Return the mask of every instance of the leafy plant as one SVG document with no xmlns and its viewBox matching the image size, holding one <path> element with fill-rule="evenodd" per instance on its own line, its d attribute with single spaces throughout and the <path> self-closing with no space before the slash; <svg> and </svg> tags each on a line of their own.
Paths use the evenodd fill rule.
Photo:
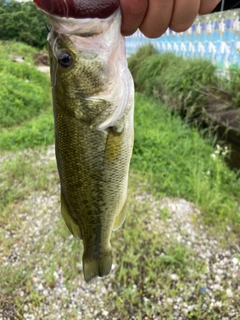
<svg viewBox="0 0 240 320">
<path fill-rule="evenodd" d="M 21 66 L 22 71 L 30 71 L 29 73 L 23 74 L 21 78 L 14 76 L 14 71 L 13 74 L 8 74 L 7 70 L 1 71 L 0 69 L 0 84 L 2 88 L 0 92 L 0 123 L 1 127 L 9 127 L 20 123 L 38 114 L 42 110 L 49 104 L 50 98 L 50 93 L 46 93 L 46 87 L 45 83 L 48 83 L 46 77 L 38 71 L 32 68 L 31 69 L 27 66 Z M 41 81 L 36 85 L 37 79 L 38 77 Z M 33 76 L 37 76 L 35 80 Z"/>
<path fill-rule="evenodd" d="M 54 130 L 52 110 L 48 109 L 47 111 L 43 112 L 36 117 L 34 117 L 28 121 L 21 123 L 21 125 L 13 128 L 11 130 L 5 129 L 0 130 L 0 150 L 16 150 L 28 148 L 32 148 L 36 146 L 48 145 L 54 143 Z"/>
<path fill-rule="evenodd" d="M 0 3 L 0 40 L 13 40 L 23 42 L 34 47 L 43 48 L 46 44 L 47 30 L 45 26 L 48 22 L 47 23 L 47 19 L 40 9 L 31 1 L 26 2 L 8 1 L 10 2 L 2 1 Z"/>
<path fill-rule="evenodd" d="M 156 52 L 155 48 L 151 45 L 147 45 L 139 48 L 137 52 L 133 55 L 132 55 L 128 61 L 128 63 L 129 69 L 130 69 L 133 76 L 134 79 L 138 70 L 139 66 L 144 59 L 152 55 L 156 54 Z"/>
<path fill-rule="evenodd" d="M 204 106 L 208 98 L 203 92 L 207 87 L 209 92 L 211 88 L 216 88 L 220 82 L 216 74 L 216 67 L 209 61 L 201 59 L 186 60 L 172 53 L 154 53 L 150 46 L 142 48 L 129 58 L 129 66 L 134 78 L 136 90 L 150 96 L 152 96 L 158 99 L 162 102 L 168 104 L 171 109 L 180 113 L 187 117 L 188 120 L 193 120 L 195 117 L 201 115 L 204 119 Z M 141 54 L 141 50 L 144 52 L 148 50 L 152 54 L 146 55 Z"/>
<path fill-rule="evenodd" d="M 137 106 L 135 110 L 135 140 L 134 151 L 131 163 L 132 168 L 146 175 L 151 177 L 155 191 L 164 195 L 168 195 L 182 197 L 199 205 L 202 210 L 205 214 L 208 221 L 214 223 L 216 220 L 217 213 L 219 220 L 230 219 L 240 228 L 240 218 L 238 206 L 238 196 L 240 193 L 240 182 L 237 175 L 233 172 L 229 170 L 223 160 L 228 155 L 223 152 L 218 153 L 213 146 L 213 139 L 209 137 L 208 144 L 206 139 L 203 139 L 203 134 L 198 132 L 196 128 L 191 128 L 182 122 L 180 117 L 171 114 L 167 108 L 153 100 L 140 95 L 137 98 Z M 215 160 L 212 155 L 217 155 Z"/>
<path fill-rule="evenodd" d="M 39 71 L 33 66 L 32 55 L 35 51 L 26 45 L 13 42 L 5 42 L 0 48 L 1 57 L 0 58 L 0 84 L 2 89 L 0 92 L 0 149 L 5 150 L 16 150 L 51 143 L 53 142 L 53 119 L 51 107 L 50 88 L 50 81 L 49 77 Z M 15 54 L 26 54 L 27 62 L 17 63 L 7 59 L 9 51 Z"/>
</svg>

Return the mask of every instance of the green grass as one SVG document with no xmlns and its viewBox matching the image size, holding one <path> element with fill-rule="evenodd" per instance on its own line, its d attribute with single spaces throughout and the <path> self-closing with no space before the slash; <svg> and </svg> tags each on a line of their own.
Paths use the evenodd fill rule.
<svg viewBox="0 0 240 320">
<path fill-rule="evenodd" d="M 105 295 L 102 301 L 104 308 L 113 316 L 119 315 L 120 319 L 128 319 L 129 315 L 134 315 L 139 319 L 156 315 L 173 320 L 171 303 L 166 303 L 159 308 L 157 301 L 165 295 L 171 300 L 180 297 L 187 302 L 190 294 L 195 307 L 187 316 L 191 319 L 218 319 L 219 315 L 227 315 L 229 303 L 224 291 L 216 294 L 215 298 L 220 301 L 225 301 L 223 307 L 209 314 L 202 309 L 202 304 L 210 305 L 211 299 L 197 293 L 204 284 L 199 275 L 206 273 L 204 261 L 198 258 L 191 247 L 177 242 L 175 238 L 167 238 L 165 232 L 172 218 L 167 209 L 157 210 L 159 217 L 158 223 L 149 229 L 148 225 L 151 221 L 153 207 L 157 208 L 158 202 L 163 196 L 182 197 L 198 204 L 203 214 L 201 218 L 211 226 L 209 230 L 221 239 L 225 225 L 232 226 L 231 235 L 226 242 L 220 240 L 219 246 L 228 246 L 237 241 L 236 231 L 239 230 L 239 210 L 237 206 L 239 191 L 239 182 L 234 174 L 226 167 L 220 147 L 216 150 L 208 144 L 198 132 L 182 123 L 179 117 L 170 113 L 168 109 L 155 101 L 137 94 L 135 113 L 135 146 L 131 166 L 127 219 L 122 228 L 112 236 L 112 241 L 114 253 L 115 275 L 108 278 L 108 285 L 114 290 L 115 295 Z M 82 280 L 82 273 L 79 268 L 83 248 L 79 241 L 71 237 L 59 213 L 60 206 L 59 199 L 52 208 L 43 201 L 39 204 L 38 197 L 59 197 L 58 178 L 55 160 L 39 161 L 46 149 L 40 147 L 19 152 L 1 152 L 0 183 L 0 228 L 5 231 L 0 233 L 1 255 L 10 258 L 16 244 L 22 248 L 19 254 L 20 263 L 13 263 L 12 267 L 0 264 L 0 310 L 13 310 L 18 319 L 24 319 L 24 304 L 30 305 L 30 312 L 42 307 L 45 297 L 36 288 L 33 279 L 36 268 L 43 270 L 42 281 L 44 287 L 53 290 L 56 284 L 55 272 L 61 270 L 67 290 L 74 291 Z M 41 223 L 41 234 L 34 236 L 34 225 Z M 185 290 L 186 281 L 193 288 L 192 294 Z M 101 284 L 92 295 L 97 296 L 101 291 Z M 177 282 L 171 280 L 170 274 L 178 278 Z M 138 195 L 143 195 L 142 201 L 136 199 Z M 29 196 L 33 197 L 32 203 L 27 200 Z M 19 292 L 28 293 L 23 298 Z M 31 121 L 39 123 L 34 117 Z M 92 318 L 86 314 L 86 319 Z M 12 236 L 5 237 L 4 233 Z M 223 226 L 219 232 L 219 225 Z"/>
<path fill-rule="evenodd" d="M 34 67 L 25 63 L 17 63 L 7 60 L 5 61 L 0 59 L 0 84 L 2 88 L 0 95 L 0 123 L 1 127 L 9 127 L 20 124 L 22 122 L 35 116 L 50 105 L 50 84 L 49 77 L 39 71 Z"/>
<path fill-rule="evenodd" d="M 226 82 L 225 87 L 226 85 L 226 90 L 228 91 L 232 98 L 232 106 L 239 109 L 240 111 L 240 95 L 239 91 L 240 83 L 240 68 L 238 67 L 236 68 L 230 68 L 229 72 L 230 80 Z"/>
<path fill-rule="evenodd" d="M 135 78 L 137 74 L 139 66 L 141 63 L 143 61 L 148 57 L 153 55 L 156 54 L 156 51 L 152 45 L 145 45 L 147 46 L 140 47 L 138 51 L 133 55 L 131 57 L 128 62 L 129 70 L 130 68 L 133 78 Z"/>
<path fill-rule="evenodd" d="M 180 117 L 171 114 L 168 109 L 155 101 L 139 95 L 137 99 L 135 114 L 135 143 L 133 156 L 131 164 L 132 169 L 145 174 L 146 178 L 152 180 L 151 191 L 166 195 L 170 195 L 176 197 L 182 197 L 195 203 L 200 207 L 209 222 L 215 223 L 216 219 L 223 221 L 230 219 L 239 229 L 240 225 L 239 205 L 240 183 L 237 175 L 228 169 L 224 161 L 224 156 L 220 153 L 221 148 L 216 150 L 211 146 L 213 139 L 206 140 L 195 128 L 191 128 L 182 122 Z"/>
<path fill-rule="evenodd" d="M 49 105 L 49 95 L 46 95 L 46 90 L 42 87 L 25 80 L 20 80 L 10 74 L 0 72 L 0 83 L 3 90 L 1 90 L 0 99 L 1 99 L 0 112 L 1 122 L 0 120 L 1 127 L 9 127 L 20 124 L 25 120 L 30 119 L 34 116 L 40 113 L 40 111 L 46 109 L 47 105 Z"/>
<path fill-rule="evenodd" d="M 10 207 L 34 191 L 45 190 L 49 187 L 48 182 L 52 177 L 52 173 L 56 171 L 56 164 L 51 162 L 45 166 L 47 167 L 41 167 L 36 164 L 36 161 L 39 157 L 39 153 L 44 151 L 44 149 L 40 149 L 40 152 L 36 147 L 34 150 L 28 149 L 19 154 L 14 153 L 8 153 L 8 154 L 1 152 L 0 154 L 2 159 L 0 169 L 0 182 L 1 180 L 0 189 L 0 209 L 1 213 L 0 220 L 3 224 L 6 218 L 4 212 L 8 210 L 8 205 Z"/>
<path fill-rule="evenodd" d="M 0 150 L 17 150 L 42 145 L 47 145 L 53 142 L 53 121 L 50 92 L 50 77 L 37 70 L 33 63 L 32 55 L 37 51 L 24 44 L 13 42 L 2 42 L 0 48 L 0 84 L 2 89 L 0 92 Z M 21 63 L 17 63 L 12 61 L 8 58 L 10 54 L 20 56 L 26 57 L 25 62 Z"/>
<path fill-rule="evenodd" d="M 233 223 L 238 230 L 240 225 L 239 206 L 240 183 L 237 175 L 228 169 L 224 161 L 224 157 L 219 150 L 216 150 L 204 140 L 201 134 L 195 129 L 183 124 L 180 118 L 170 113 L 166 107 L 160 105 L 155 101 L 137 94 L 135 114 L 135 140 L 134 151 L 131 163 L 131 169 L 138 173 L 151 183 L 148 188 L 155 194 L 177 197 L 182 197 L 197 204 L 202 210 L 207 221 L 213 223 L 217 220 Z M 0 139 L 0 149 L 14 151 L 31 147 L 52 144 L 54 139 L 53 126 L 53 118 L 51 108 L 44 112 L 19 126 L 13 128 L 1 130 Z M 11 164 L 7 163 L 7 167 L 12 171 Z M 19 161 L 15 160 L 17 166 Z M 9 195 L 3 198 L 8 199 Z M 20 168 L 24 168 L 22 163 Z"/>
<path fill-rule="evenodd" d="M 38 51 L 37 49 L 20 42 L 10 41 L 1 41 L 0 39 L 0 58 L 5 61 L 7 60 L 5 59 L 9 59 L 9 56 L 16 57 L 24 57 L 25 62 L 31 64 L 32 66 L 34 62 L 33 58 L 33 55 Z"/>
<path fill-rule="evenodd" d="M 208 121 L 209 119 L 205 116 L 208 109 L 214 103 L 223 109 L 232 108 L 239 108 L 240 104 L 240 96 L 238 92 L 240 81 L 240 70 L 235 68 L 229 70 L 229 79 L 225 78 L 218 78 L 216 68 L 210 61 L 199 58 L 189 59 L 185 59 L 172 53 L 157 53 L 151 45 L 141 47 L 135 54 L 130 56 L 129 61 L 129 67 L 134 79 L 136 90 L 147 95 L 147 96 L 156 98 L 163 103 L 167 104 L 169 108 L 178 112 L 189 121 L 194 122 Z"/>
<path fill-rule="evenodd" d="M 24 121 L 21 125 L 11 128 L 11 130 L 7 129 L 0 129 L 0 150 L 5 150 L 14 151 L 22 149 L 31 148 L 37 146 L 48 145 L 54 143 L 54 131 L 53 116 L 52 111 L 49 107 L 46 111 L 42 111 L 38 116 L 34 117 L 27 121 Z"/>
<path fill-rule="evenodd" d="M 234 300 L 226 297 L 227 280 L 223 279 L 224 291 L 214 293 L 214 299 L 223 302 L 223 306 L 209 314 L 207 309 L 203 309 L 203 305 L 211 306 L 211 297 L 207 295 L 200 295 L 199 291 L 205 284 L 201 277 L 206 271 L 205 263 L 190 246 L 178 242 L 176 237 L 167 237 L 165 230 L 171 226 L 171 214 L 168 210 L 159 208 L 159 202 L 163 197 L 184 198 L 196 204 L 201 212 L 199 219 L 193 216 L 191 221 L 196 228 L 203 224 L 210 235 L 217 239 L 219 248 L 231 248 L 239 241 L 240 221 L 239 195 L 240 191 L 239 176 L 228 168 L 224 162 L 227 152 L 224 145 L 213 147 L 214 137 L 204 138 L 203 134 L 183 123 L 179 116 L 170 112 L 168 108 L 153 99 L 136 93 L 135 120 L 135 144 L 131 165 L 128 198 L 128 212 L 125 224 L 112 237 L 115 269 L 113 274 L 103 280 L 91 294 L 91 298 L 85 303 L 94 305 L 96 297 L 100 296 L 103 285 L 113 293 L 104 295 L 100 305 L 109 312 L 108 318 L 128 319 L 134 315 L 138 320 L 155 316 L 174 320 L 172 300 L 180 297 L 188 304 L 195 304 L 194 310 L 184 314 L 189 319 L 217 319 L 228 315 L 228 307 L 233 306 L 237 310 Z M 43 293 L 37 290 L 35 281 L 37 269 L 41 271 L 41 280 L 45 288 L 50 290 L 53 305 L 57 298 L 54 289 L 58 281 L 54 272 L 63 275 L 63 285 L 67 287 L 62 311 L 66 319 L 76 319 L 79 306 L 68 315 L 68 306 L 71 292 L 80 286 L 87 292 L 91 291 L 88 286 L 84 287 L 80 263 L 84 245 L 71 237 L 60 215 L 59 182 L 55 160 L 46 156 L 46 146 L 53 143 L 53 117 L 50 103 L 36 110 L 29 99 L 28 106 L 32 113 L 26 118 L 18 120 L 14 124 L 0 129 L 0 276 L 0 312 L 5 309 L 9 314 L 13 311 L 15 319 L 24 319 L 24 305 L 28 305 L 31 311 L 41 310 L 45 300 Z M 2 71 L 7 66 L 14 78 L 23 82 L 30 77 L 32 85 L 42 87 L 49 94 L 47 81 L 44 88 L 43 77 L 29 67 L 16 67 L 2 63 Z M 157 59 L 152 56 L 151 61 L 155 61 L 154 68 L 149 62 L 148 73 L 153 74 L 169 63 L 167 57 L 160 66 Z M 157 303 L 164 297 L 168 297 L 170 302 L 161 305 Z M 137 56 L 154 54 L 150 49 Z M 18 248 L 16 262 L 14 256 L 16 246 Z M 178 278 L 176 282 L 171 279 L 171 274 Z M 226 228 L 231 228 L 225 240 Z M 13 118 L 21 116 L 20 110 Z M 86 320 L 91 318 L 86 310 Z M 20 45 L 17 50 L 26 50 Z M 182 234 L 183 230 L 177 230 L 177 234 Z M 39 233 L 34 232 L 37 224 Z"/>
</svg>

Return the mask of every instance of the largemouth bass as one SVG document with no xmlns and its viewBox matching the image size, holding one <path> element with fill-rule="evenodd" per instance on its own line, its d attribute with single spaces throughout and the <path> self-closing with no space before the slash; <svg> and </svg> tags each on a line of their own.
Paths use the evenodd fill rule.
<svg viewBox="0 0 240 320">
<path fill-rule="evenodd" d="M 124 223 L 126 208 L 128 177 L 130 160 L 133 146 L 133 129 L 134 91 L 132 78 L 128 68 L 125 53 L 125 42 L 120 33 L 121 17 L 121 9 L 115 10 L 109 17 L 92 18 L 60 17 L 59 11 L 54 15 L 45 12 L 48 16 L 51 28 L 47 41 L 49 50 L 55 129 L 56 156 L 61 188 L 61 212 L 67 226 L 73 235 L 83 240 L 84 247 L 83 260 L 83 271 L 85 280 L 89 281 L 96 276 L 105 276 L 110 272 L 112 263 L 112 253 L 110 241 L 112 230 L 116 230 Z M 37 0 L 38 5 L 43 1 Z M 66 12 L 71 12 L 70 7 Z"/>
</svg>

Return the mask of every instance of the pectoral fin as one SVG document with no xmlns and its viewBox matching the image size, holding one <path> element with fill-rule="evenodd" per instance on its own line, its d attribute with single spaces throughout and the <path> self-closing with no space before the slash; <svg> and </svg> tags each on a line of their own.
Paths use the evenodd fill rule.
<svg viewBox="0 0 240 320">
<path fill-rule="evenodd" d="M 127 200 L 126 200 L 122 208 L 122 209 L 116 218 L 115 218 L 113 226 L 113 231 L 115 231 L 119 229 L 125 220 L 126 214 L 126 210 Z"/>
<path fill-rule="evenodd" d="M 65 198 L 62 192 L 61 193 L 61 213 L 63 217 L 68 228 L 73 235 L 77 238 L 83 239 L 82 238 L 81 231 L 78 225 L 74 219 L 69 211 L 66 203 Z"/>
</svg>

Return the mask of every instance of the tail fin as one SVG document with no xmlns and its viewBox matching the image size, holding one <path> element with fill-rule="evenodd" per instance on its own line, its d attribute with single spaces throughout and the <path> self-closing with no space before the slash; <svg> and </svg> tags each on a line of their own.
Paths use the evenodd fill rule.
<svg viewBox="0 0 240 320">
<path fill-rule="evenodd" d="M 101 277 L 108 275 L 110 273 L 112 264 L 112 255 L 111 251 L 109 251 L 98 259 L 90 259 L 84 255 L 83 256 L 83 269 L 84 277 L 86 282 L 90 282 L 91 279 L 98 276 Z"/>
</svg>

